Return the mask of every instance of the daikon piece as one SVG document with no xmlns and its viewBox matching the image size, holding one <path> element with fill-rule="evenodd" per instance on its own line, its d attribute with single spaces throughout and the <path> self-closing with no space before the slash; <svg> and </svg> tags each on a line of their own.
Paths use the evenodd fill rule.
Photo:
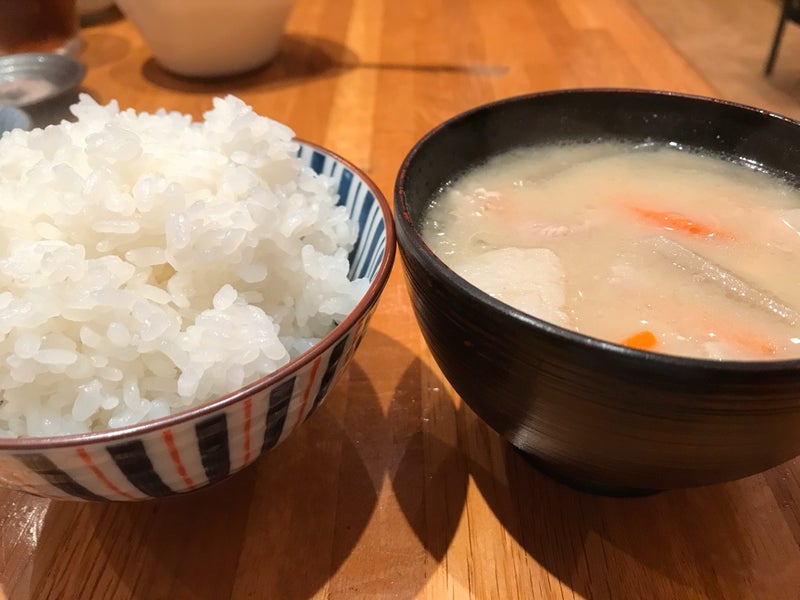
<svg viewBox="0 0 800 600">
<path fill-rule="evenodd" d="M 565 274 L 559 258 L 552 250 L 540 248 L 528 248 L 508 247 L 493 250 L 461 261 L 454 265 L 454 270 L 471 283 L 496 298 L 526 313 L 562 326 L 568 326 L 569 317 L 563 310 L 566 301 Z"/>
<path fill-rule="evenodd" d="M 792 325 L 796 324 L 800 318 L 800 314 L 795 309 L 778 299 L 758 289 L 734 274 L 677 242 L 663 236 L 658 236 L 650 240 L 655 250 L 665 257 L 671 260 L 675 266 L 689 273 L 697 281 L 707 281 L 716 285 L 729 296 L 745 302 L 752 306 L 766 311 Z"/>
</svg>

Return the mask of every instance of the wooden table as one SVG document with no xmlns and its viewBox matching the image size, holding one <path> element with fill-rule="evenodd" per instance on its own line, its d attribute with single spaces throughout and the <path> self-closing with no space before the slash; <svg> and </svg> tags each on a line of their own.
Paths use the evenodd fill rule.
<svg viewBox="0 0 800 600">
<path fill-rule="evenodd" d="M 794 600 L 800 599 L 800 459 L 736 483 L 630 499 L 596 498 L 560 485 L 534 470 L 463 404 L 432 361 L 413 319 L 399 261 L 368 333 L 350 369 L 321 410 L 281 446 L 224 484 L 177 499 L 128 504 L 59 503 L 0 490 L 0 584 L 8 598 L 263 598 L 287 600 L 311 598 L 568 598 L 659 599 L 688 598 Z M 122 106 L 148 111 L 167 106 L 200 117 L 214 95 L 235 93 L 261 112 L 290 125 L 302 137 L 329 147 L 364 168 L 390 198 L 397 169 L 415 140 L 440 121 L 480 103 L 523 92 L 579 86 L 632 86 L 714 94 L 713 90 L 626 0 L 298 0 L 280 55 L 267 69 L 236 79 L 205 84 L 178 79 L 161 70 L 132 26 L 122 18 L 83 29 L 86 91 L 102 102 L 117 98 Z"/>
</svg>

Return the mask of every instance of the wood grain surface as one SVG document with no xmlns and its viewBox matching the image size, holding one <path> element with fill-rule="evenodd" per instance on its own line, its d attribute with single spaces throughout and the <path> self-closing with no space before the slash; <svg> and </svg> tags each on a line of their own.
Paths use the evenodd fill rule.
<svg viewBox="0 0 800 600">
<path fill-rule="evenodd" d="M 293 436 L 250 468 L 216 487 L 179 498 L 132 504 L 58 503 L 0 489 L 0 586 L 11 599 L 181 598 L 358 599 L 362 598 L 725 599 L 792 600 L 800 599 L 800 459 L 738 482 L 631 499 L 598 498 L 563 487 L 535 470 L 460 402 L 431 359 L 414 320 L 398 261 L 371 327 L 353 363 L 324 406 Z M 326 146 L 362 167 L 391 199 L 397 167 L 416 140 L 439 122 L 477 104 L 520 93 L 557 88 L 600 86 L 655 88 L 714 95 L 714 91 L 626 0 L 297 0 L 279 56 L 267 68 L 233 79 L 205 83 L 174 77 L 162 70 L 130 23 L 120 17 L 82 29 L 82 59 L 89 69 L 82 89 L 103 103 L 117 98 L 121 106 L 149 112 L 163 107 L 201 116 L 215 95 L 235 93 L 263 113 L 290 125 L 303 138 Z M 63 107 L 38 107 L 37 122 L 51 120 Z"/>
</svg>

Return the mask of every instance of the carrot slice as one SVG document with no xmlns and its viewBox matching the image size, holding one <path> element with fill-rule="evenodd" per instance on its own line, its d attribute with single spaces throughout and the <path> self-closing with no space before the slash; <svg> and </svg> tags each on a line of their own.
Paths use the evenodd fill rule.
<svg viewBox="0 0 800 600">
<path fill-rule="evenodd" d="M 726 331 L 717 334 L 722 340 L 763 355 L 768 356 L 774 355 L 777 351 L 776 347 L 769 341 L 754 333 L 744 332 L 730 332 Z"/>
<path fill-rule="evenodd" d="M 653 348 L 657 345 L 657 339 L 651 331 L 644 330 L 629 337 L 622 341 L 622 345 L 636 349 L 645 350 L 649 350 Z"/>
<path fill-rule="evenodd" d="M 727 330 L 724 329 L 716 333 L 717 337 L 723 341 L 740 347 L 747 350 L 767 356 L 771 356 L 775 354 L 777 350 L 775 346 L 768 340 L 763 338 L 757 334 L 752 332 L 747 332 Z M 642 350 L 652 350 L 658 345 L 658 341 L 654 333 L 648 330 L 643 330 L 632 335 L 622 341 L 621 344 L 630 348 Z"/>
<path fill-rule="evenodd" d="M 683 232 L 691 235 L 703 237 L 726 239 L 736 239 L 732 233 L 714 228 L 704 224 L 696 222 L 678 213 L 660 211 L 634 206 L 627 206 L 630 210 L 643 219 L 666 230 Z"/>
</svg>

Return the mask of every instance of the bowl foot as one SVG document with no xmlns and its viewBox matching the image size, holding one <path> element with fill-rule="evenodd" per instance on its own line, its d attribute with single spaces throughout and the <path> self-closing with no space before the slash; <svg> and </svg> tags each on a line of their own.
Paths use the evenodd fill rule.
<svg viewBox="0 0 800 600">
<path fill-rule="evenodd" d="M 664 490 L 621 486 L 574 476 L 563 471 L 536 456 L 518 448 L 512 446 L 523 459 L 545 475 L 558 482 L 568 486 L 578 491 L 594 495 L 611 497 L 628 498 L 643 497 L 659 493 Z"/>
</svg>

